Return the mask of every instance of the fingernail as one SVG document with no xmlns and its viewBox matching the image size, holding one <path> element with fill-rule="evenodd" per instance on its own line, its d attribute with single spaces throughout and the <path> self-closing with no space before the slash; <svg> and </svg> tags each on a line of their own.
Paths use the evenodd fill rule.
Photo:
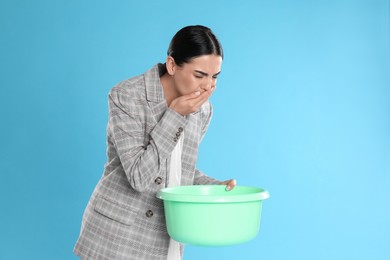
<svg viewBox="0 0 390 260">
<path fill-rule="evenodd" d="M 200 92 L 198 91 L 194 93 L 196 94 L 195 95 L 199 96 L 200 94 Z"/>
<path fill-rule="evenodd" d="M 226 186 L 226 191 L 230 191 L 231 189 L 231 187 L 230 186 Z"/>
</svg>

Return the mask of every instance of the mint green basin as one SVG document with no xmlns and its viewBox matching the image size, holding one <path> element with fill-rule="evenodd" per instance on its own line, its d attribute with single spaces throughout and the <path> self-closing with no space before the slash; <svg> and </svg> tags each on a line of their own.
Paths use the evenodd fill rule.
<svg viewBox="0 0 390 260">
<path fill-rule="evenodd" d="M 239 244 L 246 242 L 254 238 L 258 234 L 262 207 L 262 201 L 269 198 L 269 192 L 261 188 L 242 186 L 236 186 L 232 191 L 225 191 L 225 185 L 195 185 L 193 186 L 181 186 L 162 189 L 157 193 L 157 198 L 163 199 L 168 234 L 176 241 L 187 244 L 207 246 L 223 246 Z"/>
</svg>

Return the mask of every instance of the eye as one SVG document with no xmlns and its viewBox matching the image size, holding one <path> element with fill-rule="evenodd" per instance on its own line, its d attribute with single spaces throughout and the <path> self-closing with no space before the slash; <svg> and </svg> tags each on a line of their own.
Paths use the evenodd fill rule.
<svg viewBox="0 0 390 260">
<path fill-rule="evenodd" d="M 200 79 L 204 77 L 200 75 L 195 75 L 195 77 Z"/>
</svg>

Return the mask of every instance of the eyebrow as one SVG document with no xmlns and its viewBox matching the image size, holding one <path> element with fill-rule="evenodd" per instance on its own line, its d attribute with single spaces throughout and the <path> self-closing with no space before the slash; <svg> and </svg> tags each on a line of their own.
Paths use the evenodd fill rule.
<svg viewBox="0 0 390 260">
<path fill-rule="evenodd" d="M 204 76 L 209 76 L 209 74 L 199 70 L 195 70 L 195 72 L 202 74 Z M 214 76 L 216 76 L 220 74 L 221 72 L 220 70 L 219 72 L 213 75 Z"/>
</svg>

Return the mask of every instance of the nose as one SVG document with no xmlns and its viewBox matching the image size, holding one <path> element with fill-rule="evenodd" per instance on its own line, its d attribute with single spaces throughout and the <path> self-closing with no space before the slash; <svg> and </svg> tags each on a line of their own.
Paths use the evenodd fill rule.
<svg viewBox="0 0 390 260">
<path fill-rule="evenodd" d="M 215 87 L 216 83 L 216 79 L 212 78 L 210 79 L 208 79 L 207 82 L 204 83 L 202 87 L 205 90 L 209 90 L 213 87 Z"/>
</svg>

